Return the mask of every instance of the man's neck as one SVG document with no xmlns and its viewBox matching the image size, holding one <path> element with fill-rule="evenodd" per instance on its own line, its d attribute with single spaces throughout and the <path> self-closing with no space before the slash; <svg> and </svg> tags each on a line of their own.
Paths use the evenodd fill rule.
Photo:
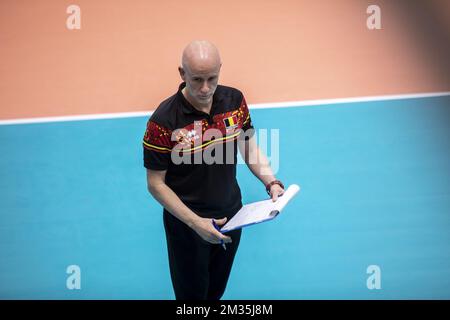
<svg viewBox="0 0 450 320">
<path fill-rule="evenodd" d="M 193 101 L 192 100 L 188 93 L 186 92 L 186 88 L 183 88 L 182 91 L 183 96 L 184 96 L 189 103 L 197 110 L 201 112 L 203 112 L 209 114 L 211 110 L 212 104 L 212 100 L 210 103 L 206 104 L 199 104 Z"/>
</svg>

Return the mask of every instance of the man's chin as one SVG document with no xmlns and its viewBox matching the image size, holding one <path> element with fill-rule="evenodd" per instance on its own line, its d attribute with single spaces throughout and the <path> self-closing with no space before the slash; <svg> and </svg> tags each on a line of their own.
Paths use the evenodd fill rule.
<svg viewBox="0 0 450 320">
<path fill-rule="evenodd" d="M 198 97 L 197 100 L 197 102 L 201 104 L 206 104 L 210 102 L 212 98 L 211 96 L 210 96 L 206 98 L 202 98 Z"/>
</svg>

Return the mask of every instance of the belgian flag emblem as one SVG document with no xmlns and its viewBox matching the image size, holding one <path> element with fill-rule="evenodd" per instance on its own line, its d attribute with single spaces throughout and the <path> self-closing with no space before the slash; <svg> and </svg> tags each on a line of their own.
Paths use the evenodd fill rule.
<svg viewBox="0 0 450 320">
<path fill-rule="evenodd" d="M 223 119 L 226 129 L 228 129 L 236 127 L 238 124 L 238 120 L 236 115 L 235 115 L 228 117 L 224 119 Z"/>
</svg>

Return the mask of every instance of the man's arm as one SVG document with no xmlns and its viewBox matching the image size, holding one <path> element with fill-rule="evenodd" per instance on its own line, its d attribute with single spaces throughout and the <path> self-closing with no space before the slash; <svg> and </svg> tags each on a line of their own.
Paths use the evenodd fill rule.
<svg viewBox="0 0 450 320">
<path fill-rule="evenodd" d="M 216 230 L 212 224 L 212 219 L 200 217 L 186 206 L 176 194 L 169 188 L 165 182 L 165 178 L 167 170 L 162 171 L 156 170 L 151 170 L 147 169 L 147 184 L 148 190 L 157 201 L 168 211 L 177 218 L 186 224 L 194 230 L 205 240 L 211 243 L 220 243 L 222 239 L 226 243 L 231 242 L 231 238 L 222 234 Z M 221 219 L 214 219 L 217 225 L 222 225 L 226 222 L 226 218 Z"/>
<path fill-rule="evenodd" d="M 238 144 L 239 150 L 245 162 L 251 171 L 265 186 L 276 179 L 271 168 L 268 160 L 264 153 L 260 149 L 257 145 L 256 140 L 253 136 L 246 140 L 238 140 Z M 271 186 L 270 192 L 272 200 L 275 202 L 280 194 L 281 196 L 284 192 L 283 188 L 277 184 Z"/>
</svg>

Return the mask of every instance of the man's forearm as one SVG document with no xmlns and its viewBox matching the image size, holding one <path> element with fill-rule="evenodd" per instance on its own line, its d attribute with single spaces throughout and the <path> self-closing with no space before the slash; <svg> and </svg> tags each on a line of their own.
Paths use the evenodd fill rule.
<svg viewBox="0 0 450 320">
<path fill-rule="evenodd" d="M 153 196 L 166 210 L 192 228 L 195 222 L 199 217 L 199 216 L 189 209 L 173 191 L 165 183 L 161 183 L 149 189 L 150 192 Z"/>
<path fill-rule="evenodd" d="M 271 168 L 268 160 L 264 153 L 260 150 L 259 146 L 254 149 L 255 154 L 250 154 L 246 157 L 245 161 L 250 170 L 265 186 L 272 181 L 276 179 Z"/>
</svg>

